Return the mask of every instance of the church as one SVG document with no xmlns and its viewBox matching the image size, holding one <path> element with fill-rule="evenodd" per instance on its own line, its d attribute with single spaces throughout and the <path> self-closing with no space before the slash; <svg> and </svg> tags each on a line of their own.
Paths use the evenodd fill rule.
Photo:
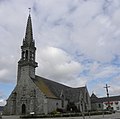
<svg viewBox="0 0 120 119">
<path fill-rule="evenodd" d="M 7 100 L 7 102 L 4 108 L 4 112 L 3 113 L 7 115 L 18 115 L 34 113 L 35 114 L 48 114 L 59 109 L 59 110 L 63 110 L 66 112 L 70 111 L 72 112 L 76 112 L 87 111 L 91 109 L 91 106 L 90 97 L 86 86 L 82 87 L 74 88 L 64 85 L 43 77 L 38 76 L 35 74 L 35 70 L 38 65 L 35 58 L 36 56 L 36 52 L 35 41 L 33 40 L 32 23 L 30 12 L 27 21 L 26 31 L 21 48 L 21 57 L 19 61 L 18 62 L 17 83 L 14 89 L 10 95 Z"/>
</svg>

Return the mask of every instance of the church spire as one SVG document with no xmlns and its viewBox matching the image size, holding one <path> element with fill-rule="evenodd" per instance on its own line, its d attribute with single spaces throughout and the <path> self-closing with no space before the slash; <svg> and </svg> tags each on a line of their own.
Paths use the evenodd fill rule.
<svg viewBox="0 0 120 119">
<path fill-rule="evenodd" d="M 27 24 L 25 36 L 25 39 L 24 39 L 29 46 L 33 41 L 33 34 L 32 27 L 31 16 L 29 12 L 28 21 L 27 19 Z"/>
<path fill-rule="evenodd" d="M 18 81 L 22 75 L 24 75 L 28 74 L 30 77 L 35 78 L 35 69 L 38 65 L 38 64 L 35 60 L 36 49 L 34 40 L 33 39 L 32 26 L 32 22 L 30 12 L 28 18 L 27 23 L 25 37 L 23 40 L 23 43 L 21 47 L 21 57 L 18 63 Z M 24 70 L 25 72 L 22 71 Z"/>
</svg>

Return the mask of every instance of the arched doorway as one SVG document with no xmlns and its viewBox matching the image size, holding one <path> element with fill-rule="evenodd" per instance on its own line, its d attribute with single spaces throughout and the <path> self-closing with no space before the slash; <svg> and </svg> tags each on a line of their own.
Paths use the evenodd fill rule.
<svg viewBox="0 0 120 119">
<path fill-rule="evenodd" d="M 26 105 L 24 104 L 22 104 L 22 114 L 26 114 Z"/>
</svg>

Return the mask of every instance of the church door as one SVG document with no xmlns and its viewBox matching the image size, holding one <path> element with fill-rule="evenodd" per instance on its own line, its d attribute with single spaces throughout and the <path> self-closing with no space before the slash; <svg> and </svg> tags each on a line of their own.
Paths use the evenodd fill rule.
<svg viewBox="0 0 120 119">
<path fill-rule="evenodd" d="M 26 105 L 24 104 L 22 104 L 22 114 L 26 114 Z"/>
</svg>

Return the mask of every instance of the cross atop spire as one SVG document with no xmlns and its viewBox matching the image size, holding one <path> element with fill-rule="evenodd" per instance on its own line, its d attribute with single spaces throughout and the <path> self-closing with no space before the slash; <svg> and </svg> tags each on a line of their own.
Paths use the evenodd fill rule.
<svg viewBox="0 0 120 119">
<path fill-rule="evenodd" d="M 29 9 L 29 15 L 31 12 L 31 8 L 27 8 Z"/>
</svg>

